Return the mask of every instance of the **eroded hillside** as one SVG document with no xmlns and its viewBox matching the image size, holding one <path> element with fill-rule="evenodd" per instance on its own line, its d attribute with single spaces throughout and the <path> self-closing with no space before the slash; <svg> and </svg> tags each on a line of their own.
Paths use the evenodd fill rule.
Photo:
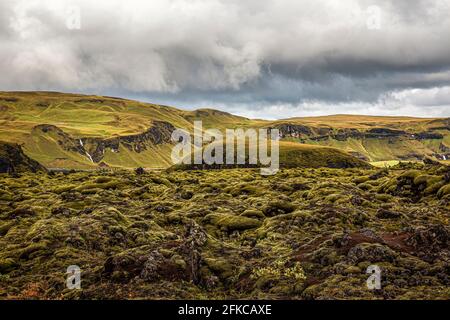
<svg viewBox="0 0 450 320">
<path fill-rule="evenodd" d="M 170 107 L 111 97 L 92 96 L 46 92 L 0 92 L 0 141 L 12 142 L 21 144 L 25 153 L 49 168 L 84 168 L 113 167 L 132 168 L 136 167 L 159 168 L 166 168 L 172 165 L 170 154 L 172 147 L 169 136 L 176 127 L 191 131 L 194 120 L 202 120 L 204 129 L 213 128 L 223 130 L 227 128 L 278 128 L 284 141 L 296 143 L 333 147 L 365 161 L 412 160 L 422 160 L 425 156 L 440 160 L 448 160 L 450 156 L 450 119 L 428 119 L 401 117 L 385 117 L 351 116 L 346 115 L 309 118 L 297 118 L 275 121 L 253 120 L 212 109 L 203 109 L 192 111 L 185 111 Z"/>
</svg>

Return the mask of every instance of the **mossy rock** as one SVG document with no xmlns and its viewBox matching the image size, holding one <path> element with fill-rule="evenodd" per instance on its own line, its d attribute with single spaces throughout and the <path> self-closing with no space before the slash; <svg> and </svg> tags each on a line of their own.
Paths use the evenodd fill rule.
<svg viewBox="0 0 450 320">
<path fill-rule="evenodd" d="M 394 197 L 388 194 L 376 194 L 375 197 L 376 200 L 387 203 L 388 202 L 392 201 Z"/>
<path fill-rule="evenodd" d="M 210 270 L 211 270 L 216 274 L 222 279 L 226 279 L 233 275 L 233 268 L 231 264 L 227 261 L 225 259 L 219 258 L 205 258 L 204 261 Z"/>
<path fill-rule="evenodd" d="M 166 215 L 165 218 L 166 223 L 171 224 L 180 224 L 182 223 L 187 219 L 185 215 L 181 213 L 177 212 L 173 212 Z"/>
<path fill-rule="evenodd" d="M 423 191 L 425 195 L 430 195 L 438 193 L 439 190 L 445 185 L 445 181 L 441 181 L 430 185 Z"/>
<path fill-rule="evenodd" d="M 264 219 L 265 217 L 264 213 L 260 210 L 252 209 L 248 209 L 241 213 L 241 216 L 247 217 L 249 218 Z"/>
<path fill-rule="evenodd" d="M 10 221 L 12 222 L 6 222 L 2 224 L 0 224 L 0 236 L 3 236 L 7 234 L 10 229 L 14 226 L 16 222 L 14 221 Z"/>
<path fill-rule="evenodd" d="M 352 180 L 352 182 L 358 185 L 359 184 L 364 183 L 370 180 L 370 177 L 368 176 L 360 176 L 362 177 L 358 177 Z"/>
<path fill-rule="evenodd" d="M 8 191 L 0 189 L 0 200 L 7 201 L 12 201 L 13 199 L 13 194 Z"/>
<path fill-rule="evenodd" d="M 100 209 L 95 212 L 94 215 L 99 217 L 101 218 L 105 217 L 114 219 L 117 223 L 125 224 L 129 224 L 129 222 L 127 218 L 122 212 L 117 209 L 113 207 L 109 207 L 101 209 Z"/>
<path fill-rule="evenodd" d="M 360 262 L 367 261 L 372 263 L 377 262 L 381 262 L 386 261 L 390 262 L 394 261 L 397 255 L 393 250 L 388 247 L 378 243 L 360 243 L 349 250 L 348 254 L 348 258 L 354 265 Z"/>
<path fill-rule="evenodd" d="M 70 191 L 76 188 L 78 186 L 71 184 L 69 185 L 67 185 L 59 186 L 53 189 L 53 192 L 57 194 L 59 194 Z"/>
<path fill-rule="evenodd" d="M 25 206 L 23 207 L 22 207 L 15 209 L 8 213 L 8 217 L 11 218 L 24 217 L 28 217 L 37 215 L 36 209 L 30 206 Z"/>
<path fill-rule="evenodd" d="M 362 183 L 358 185 L 358 188 L 362 189 L 360 190 L 368 191 L 372 190 L 374 187 L 373 185 L 367 182 L 366 183 Z"/>
<path fill-rule="evenodd" d="M 421 185 L 423 184 L 427 186 L 427 187 L 437 183 L 443 180 L 443 177 L 441 176 L 425 175 L 421 175 L 417 177 L 413 180 L 414 185 Z"/>
<path fill-rule="evenodd" d="M 0 274 L 6 274 L 10 272 L 15 269 L 18 265 L 18 264 L 14 259 L 10 258 L 5 258 L 7 259 L 0 259 Z"/>
<path fill-rule="evenodd" d="M 262 223 L 258 220 L 242 216 L 237 216 L 228 214 L 216 213 L 212 214 L 208 214 L 205 218 L 205 222 L 212 224 L 221 229 L 227 231 L 231 231 L 238 230 L 236 231 L 251 229 L 260 227 Z"/>
<path fill-rule="evenodd" d="M 359 267 L 355 266 L 350 266 L 348 267 L 344 270 L 345 275 L 346 274 L 361 274 L 362 272 L 362 271 Z"/>
<path fill-rule="evenodd" d="M 226 189 L 225 191 L 233 196 L 248 195 L 259 195 L 263 193 L 263 190 L 256 186 L 245 184 L 241 184 L 236 187 L 231 187 Z"/>
<path fill-rule="evenodd" d="M 82 192 L 88 192 L 91 190 L 100 190 L 115 189 L 119 187 L 124 185 L 124 182 L 120 180 L 115 179 L 111 179 L 106 182 L 99 183 L 95 182 L 87 182 L 75 188 L 74 190 Z"/>
<path fill-rule="evenodd" d="M 97 183 L 101 184 L 111 182 L 113 178 L 111 177 L 105 176 L 101 176 L 103 177 L 99 177 L 95 179 L 95 183 Z"/>
<path fill-rule="evenodd" d="M 408 170 L 406 171 L 400 175 L 400 178 L 409 178 L 413 180 L 422 175 L 422 171 L 416 170 Z"/>
<path fill-rule="evenodd" d="M 334 203 L 341 199 L 343 196 L 340 194 L 338 193 L 334 193 L 336 194 L 333 194 L 326 196 L 325 201 L 328 203 Z"/>
<path fill-rule="evenodd" d="M 269 203 L 263 208 L 263 212 L 266 216 L 271 217 L 282 214 L 287 214 L 292 212 L 296 209 L 295 205 L 289 202 L 285 201 L 274 201 Z"/>
<path fill-rule="evenodd" d="M 48 244 L 47 242 L 41 242 L 39 243 L 33 243 L 19 251 L 19 258 L 22 260 L 28 260 L 33 259 L 33 257 L 40 255 L 46 255 L 50 254 Z"/>
<path fill-rule="evenodd" d="M 437 194 L 438 197 L 441 198 L 450 194 L 450 184 L 448 184 L 439 189 L 438 193 Z"/>
<path fill-rule="evenodd" d="M 161 177 L 151 177 L 151 181 L 156 184 L 163 185 L 168 186 L 166 187 L 171 187 L 172 184 L 171 183 L 168 179 Z"/>
</svg>

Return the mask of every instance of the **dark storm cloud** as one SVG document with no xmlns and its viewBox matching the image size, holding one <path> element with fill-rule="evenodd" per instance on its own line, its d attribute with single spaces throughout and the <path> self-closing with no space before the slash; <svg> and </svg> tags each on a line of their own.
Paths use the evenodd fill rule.
<svg viewBox="0 0 450 320">
<path fill-rule="evenodd" d="M 244 115 L 279 118 L 288 115 L 339 113 L 362 113 L 432 115 L 450 115 L 450 19 L 450 3 L 446 1 L 375 1 L 357 0 L 338 1 L 212 0 L 120 1 L 2 0 L 0 4 L 0 90 L 57 90 L 126 96 L 189 108 L 201 106 L 218 107 Z M 81 29 L 72 29 L 80 11 Z"/>
</svg>

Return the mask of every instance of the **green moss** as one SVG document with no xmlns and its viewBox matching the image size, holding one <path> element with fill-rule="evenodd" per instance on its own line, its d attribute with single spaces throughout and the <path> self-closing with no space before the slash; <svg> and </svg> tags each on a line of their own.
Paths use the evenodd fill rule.
<svg viewBox="0 0 450 320">
<path fill-rule="evenodd" d="M 102 190 L 109 189 L 115 189 L 119 187 L 124 185 L 124 182 L 117 179 L 113 179 L 106 182 L 101 183 L 93 182 L 87 182 L 75 188 L 76 191 L 90 193 L 89 190 L 98 190 L 98 189 Z"/>
<path fill-rule="evenodd" d="M 420 175 L 415 178 L 413 182 L 415 185 L 419 185 L 423 184 L 427 186 L 427 187 L 440 182 L 444 179 L 443 178 L 442 176 L 424 175 Z"/>
<path fill-rule="evenodd" d="M 171 260 L 179 269 L 184 270 L 187 268 L 187 264 L 185 260 L 179 255 L 175 255 L 173 256 L 172 256 Z"/>
<path fill-rule="evenodd" d="M 327 196 L 325 199 L 326 202 L 330 203 L 334 203 L 341 199 L 342 197 L 342 195 L 337 193 L 336 194 L 332 194 Z"/>
<path fill-rule="evenodd" d="M 361 274 L 362 272 L 362 271 L 359 267 L 355 266 L 348 266 L 350 267 L 346 268 L 344 272 L 347 274 Z"/>
<path fill-rule="evenodd" d="M 264 219 L 265 217 L 264 213 L 260 210 L 252 209 L 247 209 L 240 215 L 242 216 L 252 218 L 260 219 Z"/>
<path fill-rule="evenodd" d="M 450 194 L 450 184 L 448 184 L 440 188 L 437 194 L 437 196 L 441 198 L 445 196 Z"/>
<path fill-rule="evenodd" d="M 0 259 L 0 274 L 6 274 L 10 272 L 15 269 L 18 265 L 16 261 L 12 258 L 7 258 L 5 259 Z"/>
<path fill-rule="evenodd" d="M 278 201 L 274 201 L 269 203 L 263 208 L 263 212 L 266 216 L 270 217 L 282 214 L 287 214 L 293 212 L 296 208 L 296 206 L 289 202 L 280 200 Z"/>
<path fill-rule="evenodd" d="M 151 181 L 156 184 L 160 184 L 164 185 L 168 187 L 171 187 L 171 184 L 169 180 L 165 178 L 161 177 L 153 177 L 152 176 Z"/>
<path fill-rule="evenodd" d="M 352 180 L 355 184 L 359 184 L 364 183 L 370 180 L 370 177 L 368 176 L 360 176 L 362 177 L 358 177 Z"/>
<path fill-rule="evenodd" d="M 48 243 L 44 242 L 39 242 L 41 243 L 33 243 L 31 244 L 19 251 L 19 258 L 24 260 L 28 260 L 33 258 L 35 256 L 41 254 L 49 254 L 48 249 Z"/>
<path fill-rule="evenodd" d="M 233 268 L 231 264 L 227 261 L 225 259 L 217 258 L 205 258 L 204 260 L 209 269 L 211 270 L 218 275 L 223 279 L 226 279 L 233 275 Z"/>
<path fill-rule="evenodd" d="M 7 201 L 11 201 L 13 200 L 13 196 L 12 193 L 9 192 L 5 190 L 1 189 L 0 190 L 0 200 Z"/>
<path fill-rule="evenodd" d="M 170 213 L 165 216 L 166 223 L 171 224 L 180 224 L 187 219 L 184 214 L 177 212 L 173 212 L 171 213 Z"/>
<path fill-rule="evenodd" d="M 358 185 L 358 188 L 363 189 L 361 190 L 369 191 L 373 189 L 373 186 L 369 183 L 362 183 Z"/>
<path fill-rule="evenodd" d="M 240 230 L 244 230 L 256 228 L 260 226 L 261 222 L 255 219 L 227 214 L 214 213 L 206 216 L 205 218 L 205 222 L 212 224 L 223 230 L 228 231 Z"/>
<path fill-rule="evenodd" d="M 440 259 L 427 259 L 446 253 L 442 241 L 447 231 L 450 193 L 445 188 L 446 171 L 432 166 L 422 167 L 414 166 L 421 173 L 415 179 L 400 177 L 407 167 L 389 169 L 382 178 L 374 169 L 283 169 L 274 176 L 263 177 L 254 169 L 151 172 L 138 176 L 132 171 L 59 173 L 48 175 L 23 174 L 19 177 L 0 176 L 0 187 L 13 195 L 13 202 L 0 201 L 0 263 L 6 266 L 0 276 L 1 297 L 24 299 L 84 298 L 89 299 L 145 299 L 150 296 L 159 299 L 357 299 L 395 298 L 413 296 L 431 299 L 444 298 L 446 264 Z M 82 295 L 69 295 L 64 285 L 65 269 L 74 263 L 82 268 Z M 378 263 L 388 286 L 379 293 L 368 290 L 365 286 L 367 266 Z M 79 185 L 104 184 L 115 181 L 122 182 L 117 188 L 75 190 Z M 365 182 L 373 188 L 363 191 L 353 181 L 359 177 L 373 177 Z M 396 219 L 379 219 L 380 208 L 400 214 Z M 148 281 L 143 278 L 143 271 L 154 274 L 157 281 Z M 425 284 L 420 295 L 407 294 L 416 290 L 418 283 Z M 56 188 L 76 185 L 75 189 L 54 193 Z M 169 181 L 170 185 L 152 181 L 156 176 Z M 182 191 L 191 191 L 194 197 L 181 197 Z M 6 259 L 12 259 L 16 266 L 12 269 Z"/>
<path fill-rule="evenodd" d="M 427 195 L 435 194 L 445 185 L 445 181 L 441 181 L 430 185 L 424 190 L 424 194 Z"/>
<path fill-rule="evenodd" d="M 74 185 L 62 185 L 64 186 L 59 186 L 53 189 L 53 192 L 57 194 L 61 194 L 61 193 L 69 191 L 74 189 L 78 186 Z"/>
<path fill-rule="evenodd" d="M 418 170 L 408 170 L 406 171 L 399 176 L 402 178 L 409 178 L 414 180 L 422 174 L 422 172 Z"/>
<path fill-rule="evenodd" d="M 382 202 L 389 202 L 393 200 L 393 196 L 386 194 L 377 194 L 375 195 L 375 199 L 376 199 Z"/>
<path fill-rule="evenodd" d="M 259 195 L 263 193 L 261 189 L 255 186 L 246 184 L 241 184 L 236 187 L 232 187 L 225 190 L 227 192 L 234 196 L 245 195 Z"/>
<path fill-rule="evenodd" d="M 95 179 L 95 183 L 100 184 L 102 184 L 107 183 L 112 181 L 112 177 L 104 176 L 100 177 L 99 177 Z"/>
<path fill-rule="evenodd" d="M 11 222 L 7 222 L 0 224 L 0 236 L 3 236 L 7 234 L 10 229 L 14 226 L 16 222 L 14 221 L 9 221 Z"/>
<path fill-rule="evenodd" d="M 252 272 L 252 277 L 256 279 L 263 278 L 263 279 L 272 278 L 280 279 L 283 278 L 289 280 L 302 281 L 306 279 L 303 268 L 301 267 L 300 263 L 296 262 L 291 266 L 287 266 L 287 262 L 285 259 L 279 258 L 272 263 L 268 266 L 260 268 L 255 268 Z"/>
</svg>

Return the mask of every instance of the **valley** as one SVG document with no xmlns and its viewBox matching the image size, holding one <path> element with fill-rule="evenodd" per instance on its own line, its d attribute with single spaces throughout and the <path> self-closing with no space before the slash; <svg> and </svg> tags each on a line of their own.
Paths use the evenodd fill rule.
<svg viewBox="0 0 450 320">
<path fill-rule="evenodd" d="M 0 101 L 0 299 L 278 299 L 297 300 L 350 299 L 450 299 L 449 267 L 450 247 L 450 167 L 446 165 L 450 142 L 449 119 L 395 118 L 341 115 L 271 121 L 253 120 L 210 109 L 191 111 L 115 98 L 42 92 L 32 93 L 1 92 Z M 194 120 L 202 120 L 204 128 L 275 128 L 280 130 L 279 153 L 280 169 L 275 175 L 261 176 L 258 166 L 172 165 L 170 156 L 173 145 L 171 134 L 177 127 L 192 132 Z M 67 268 L 74 265 L 80 268 L 81 288 L 74 291 L 66 286 Z M 367 288 L 368 269 L 373 266 L 380 270 L 380 289 Z"/>
<path fill-rule="evenodd" d="M 170 107 L 117 98 L 46 92 L 0 92 L 0 141 L 22 144 L 25 153 L 49 168 L 95 169 L 100 167 L 131 168 L 139 167 L 150 168 L 167 168 L 171 166 L 170 153 L 171 147 L 170 134 L 176 127 L 192 131 L 194 120 L 201 120 L 205 129 L 214 128 L 221 130 L 239 128 L 275 128 L 280 130 L 282 142 L 307 145 L 311 148 L 323 146 L 343 151 L 351 156 L 367 162 L 394 161 L 419 161 L 426 157 L 444 161 L 450 159 L 450 119 L 432 119 L 401 117 L 380 117 L 345 115 L 318 117 L 295 118 L 275 121 L 255 120 L 232 115 L 218 110 L 206 109 L 187 111 Z"/>
</svg>

